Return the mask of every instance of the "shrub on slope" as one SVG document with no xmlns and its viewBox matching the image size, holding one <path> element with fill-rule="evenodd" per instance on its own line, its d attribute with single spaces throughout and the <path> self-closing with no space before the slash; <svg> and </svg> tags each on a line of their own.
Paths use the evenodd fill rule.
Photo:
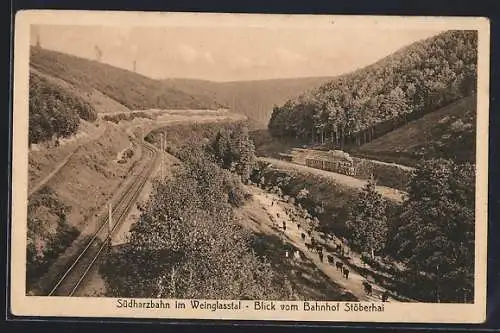
<svg viewBox="0 0 500 333">
<path fill-rule="evenodd" d="M 29 143 L 37 143 L 49 140 L 53 138 L 68 137 L 75 133 L 78 129 L 79 125 L 79 118 L 89 121 L 94 121 L 96 118 L 96 113 L 92 106 L 84 100 L 70 91 L 63 88 L 50 82 L 36 73 L 32 72 L 29 79 Z"/>
</svg>

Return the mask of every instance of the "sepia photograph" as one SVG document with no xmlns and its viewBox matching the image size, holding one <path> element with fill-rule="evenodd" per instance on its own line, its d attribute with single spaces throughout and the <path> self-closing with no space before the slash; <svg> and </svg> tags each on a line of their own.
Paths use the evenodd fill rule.
<svg viewBox="0 0 500 333">
<path fill-rule="evenodd" d="M 486 315 L 486 282 L 489 62 L 489 21 L 481 18 L 458 18 L 353 16 L 49 11 L 26 11 L 16 15 L 13 132 L 11 251 L 11 310 L 15 315 L 317 321 L 448 322 L 483 322 Z"/>
</svg>

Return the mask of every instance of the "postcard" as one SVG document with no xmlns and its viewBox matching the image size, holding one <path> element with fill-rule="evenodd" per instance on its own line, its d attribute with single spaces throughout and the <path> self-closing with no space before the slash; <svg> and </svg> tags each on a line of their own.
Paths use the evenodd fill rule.
<svg viewBox="0 0 500 333">
<path fill-rule="evenodd" d="M 15 19 L 11 210 L 10 233 L 10 311 L 15 316 L 246 320 L 321 322 L 480 323 L 486 319 L 486 300 L 489 77 L 490 52 L 489 20 L 479 17 L 425 17 L 128 12 L 31 10 L 18 12 Z"/>
</svg>

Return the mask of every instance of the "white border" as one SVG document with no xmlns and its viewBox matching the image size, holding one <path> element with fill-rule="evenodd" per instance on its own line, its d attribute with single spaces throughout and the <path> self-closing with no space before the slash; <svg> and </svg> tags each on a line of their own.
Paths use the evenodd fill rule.
<svg viewBox="0 0 500 333">
<path fill-rule="evenodd" d="M 202 319 L 318 321 L 445 323 L 479 323 L 484 321 L 486 316 L 487 213 L 488 195 L 488 132 L 490 40 L 489 21 L 485 18 L 457 17 L 400 17 L 366 16 L 298 15 L 163 13 L 76 11 L 34 11 L 19 11 L 15 18 L 14 63 L 13 152 L 12 170 L 11 277 L 11 310 L 14 315 L 22 316 L 103 317 Z M 264 27 L 279 26 L 294 29 L 305 27 L 359 29 L 381 28 L 386 29 L 478 30 L 479 35 L 478 50 L 478 79 L 477 152 L 475 258 L 475 304 L 465 304 L 385 303 L 385 312 L 314 312 L 252 311 L 253 301 L 242 301 L 245 310 L 219 312 L 173 309 L 168 310 L 134 309 L 116 309 L 116 299 L 106 298 L 76 298 L 25 296 L 25 286 L 28 154 L 28 105 L 29 41 L 31 24 L 70 25 L 88 25 L 173 26 Z M 345 302 L 340 302 L 343 309 Z"/>
</svg>

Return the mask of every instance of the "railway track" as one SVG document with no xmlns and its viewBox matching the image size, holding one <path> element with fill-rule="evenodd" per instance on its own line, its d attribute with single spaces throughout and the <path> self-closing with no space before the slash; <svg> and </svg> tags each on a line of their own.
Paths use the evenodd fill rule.
<svg viewBox="0 0 500 333">
<path fill-rule="evenodd" d="M 72 263 L 49 292 L 48 296 L 73 296 L 84 280 L 104 249 L 109 245 L 110 237 L 126 215 L 140 194 L 144 186 L 156 163 L 154 163 L 158 157 L 157 150 L 154 146 L 144 141 L 142 145 L 145 151 L 150 157 L 153 162 L 145 165 L 141 170 L 136 180 L 129 183 L 125 189 L 122 195 L 114 205 L 111 213 L 113 224 L 110 232 L 108 217 L 103 218 L 100 225 L 89 241 Z"/>
</svg>

